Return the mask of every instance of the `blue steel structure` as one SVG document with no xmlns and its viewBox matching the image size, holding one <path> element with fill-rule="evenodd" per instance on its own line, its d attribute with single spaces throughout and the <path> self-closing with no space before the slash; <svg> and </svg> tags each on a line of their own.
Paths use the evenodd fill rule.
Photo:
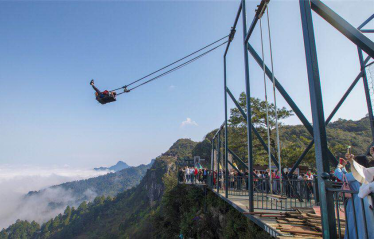
<svg viewBox="0 0 375 239">
<path fill-rule="evenodd" d="M 327 6 L 321 0 L 299 0 L 304 43 L 313 124 L 310 123 L 275 76 L 275 87 L 311 135 L 313 139 L 295 163 L 290 173 L 292 174 L 312 147 L 315 144 L 316 164 L 318 175 L 318 181 L 319 199 L 322 217 L 323 238 L 336 238 L 337 234 L 335 218 L 335 211 L 334 196 L 331 189 L 331 184 L 327 179 L 327 175 L 330 171 L 330 163 L 335 166 L 339 162 L 328 148 L 326 132 L 326 127 L 361 78 L 363 79 L 365 94 L 372 133 L 374 137 L 374 117 L 365 67 L 369 60 L 374 58 L 374 43 L 363 34 L 366 33 L 373 33 L 374 29 L 362 29 L 374 18 L 373 14 L 357 28 L 353 26 Z M 260 67 L 265 69 L 266 76 L 272 81 L 272 71 L 265 64 L 249 42 L 249 40 L 258 21 L 262 16 L 271 0 L 262 0 L 258 6 L 255 15 L 248 29 L 246 25 L 246 0 L 241 0 L 231 32 L 224 55 L 224 96 L 225 120 L 212 139 L 212 151 L 217 150 L 217 169 L 219 169 L 221 150 L 221 132 L 224 136 L 224 165 L 221 161 L 224 169 L 225 199 L 228 199 L 228 153 L 232 154 L 242 167 L 247 166 L 249 174 L 248 179 L 249 212 L 254 212 L 254 186 L 253 163 L 252 140 L 253 134 L 258 138 L 264 149 L 268 151 L 267 145 L 252 124 L 250 101 L 251 96 L 250 85 L 249 52 Z M 329 23 L 357 46 L 360 66 L 360 72 L 327 118 L 324 117 L 323 98 L 322 96 L 312 15 L 313 11 Z M 227 86 L 226 56 L 235 33 L 237 24 L 242 13 L 244 61 L 245 67 L 246 101 L 247 115 L 243 110 Z M 247 120 L 248 158 L 247 164 L 228 148 L 228 135 L 227 94 L 231 98 L 243 117 Z M 276 159 L 271 153 L 272 160 L 276 167 L 280 167 Z M 216 184 L 217 193 L 219 193 L 219 183 Z M 363 51 L 368 55 L 364 58 Z M 282 174 L 286 179 L 288 175 Z"/>
</svg>

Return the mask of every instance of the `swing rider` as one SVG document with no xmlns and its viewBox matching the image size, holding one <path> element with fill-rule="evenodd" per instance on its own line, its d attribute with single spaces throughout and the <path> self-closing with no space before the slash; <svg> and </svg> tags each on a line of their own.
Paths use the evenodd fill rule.
<svg viewBox="0 0 375 239">
<path fill-rule="evenodd" d="M 99 103 L 104 104 L 109 103 L 115 101 L 116 101 L 116 92 L 114 91 L 109 92 L 111 91 L 106 90 L 102 92 L 97 88 L 96 88 L 94 84 L 94 80 L 91 80 L 90 84 L 96 92 L 95 93 L 96 99 Z"/>
</svg>

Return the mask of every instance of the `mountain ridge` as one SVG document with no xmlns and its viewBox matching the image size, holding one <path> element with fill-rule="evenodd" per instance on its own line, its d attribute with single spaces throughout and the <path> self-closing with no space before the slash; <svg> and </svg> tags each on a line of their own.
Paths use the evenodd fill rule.
<svg viewBox="0 0 375 239">
<path fill-rule="evenodd" d="M 94 168 L 95 171 L 101 171 L 108 170 L 117 172 L 118 171 L 128 168 L 132 167 L 130 166 L 126 163 L 122 161 L 118 161 L 115 165 L 108 167 L 104 167 Z"/>
</svg>

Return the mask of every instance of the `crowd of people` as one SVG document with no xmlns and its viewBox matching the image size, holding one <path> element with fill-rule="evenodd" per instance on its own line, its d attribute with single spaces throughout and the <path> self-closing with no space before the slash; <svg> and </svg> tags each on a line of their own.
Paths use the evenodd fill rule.
<svg viewBox="0 0 375 239">
<path fill-rule="evenodd" d="M 192 184 L 201 183 L 199 184 L 207 183 L 207 177 L 209 173 L 209 170 L 205 168 L 191 167 L 186 166 L 185 168 L 181 168 L 178 172 L 179 182 L 192 183 Z"/>
<path fill-rule="evenodd" d="M 302 197 L 309 200 L 312 198 L 313 190 L 312 186 L 314 177 L 310 170 L 303 174 L 293 173 L 287 180 L 279 174 L 278 170 L 271 170 L 267 169 L 265 170 L 253 170 L 254 191 L 260 193 L 266 193 L 281 194 L 281 185 L 282 185 L 283 193 L 292 198 L 295 197 Z M 208 178 L 214 188 L 219 187 L 219 189 L 225 189 L 224 176 L 224 170 L 222 169 L 212 171 L 206 168 L 190 167 L 187 166 L 179 169 L 178 174 L 179 182 L 185 183 L 196 184 L 208 183 Z M 228 190 L 245 191 L 249 189 L 248 174 L 248 170 L 241 170 L 232 168 L 228 173 Z M 288 175 L 290 169 L 284 169 L 285 175 Z M 281 182 L 280 177 L 282 177 L 283 182 Z M 270 174 L 271 176 L 271 182 L 270 179 Z"/>
</svg>

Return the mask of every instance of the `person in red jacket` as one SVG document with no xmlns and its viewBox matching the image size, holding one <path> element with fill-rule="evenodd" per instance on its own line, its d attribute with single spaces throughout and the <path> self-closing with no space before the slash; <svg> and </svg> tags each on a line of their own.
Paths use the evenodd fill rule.
<svg viewBox="0 0 375 239">
<path fill-rule="evenodd" d="M 194 168 L 194 177 L 195 181 L 194 179 L 195 183 L 196 183 L 198 175 L 198 171 L 197 168 Z"/>
</svg>

